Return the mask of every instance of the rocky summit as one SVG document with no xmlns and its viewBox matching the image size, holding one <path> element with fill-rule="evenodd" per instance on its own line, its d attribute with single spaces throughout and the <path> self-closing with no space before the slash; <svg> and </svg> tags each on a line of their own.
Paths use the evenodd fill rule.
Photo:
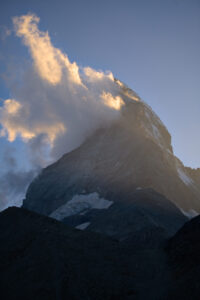
<svg viewBox="0 0 200 300">
<path fill-rule="evenodd" d="M 70 215 L 69 209 L 71 209 L 71 215 L 74 214 L 78 203 L 79 208 L 84 206 L 87 211 L 95 208 L 96 202 L 109 201 L 116 203 L 134 202 L 135 196 L 137 192 L 147 189 L 152 189 L 161 194 L 167 198 L 186 214 L 198 214 L 200 211 L 200 183 L 198 174 L 198 170 L 193 170 L 185 167 L 177 157 L 173 154 L 173 150 L 171 144 L 171 137 L 165 126 L 147 104 L 142 101 L 136 94 L 124 85 L 121 85 L 121 96 L 125 104 L 122 108 L 120 117 L 109 126 L 99 129 L 78 148 L 66 154 L 55 163 L 42 170 L 38 177 L 32 182 L 28 189 L 25 199 L 23 203 L 23 207 L 45 215 L 58 216 L 58 211 L 62 212 L 62 219 Z M 83 213 L 83 209 L 79 210 L 76 214 Z M 72 213 L 72 209 L 76 207 Z"/>
<path fill-rule="evenodd" d="M 95 131 L 82 145 L 61 157 L 58 161 L 44 169 L 29 186 L 23 204 L 23 208 L 9 208 L 0 214 L 0 262 L 1 276 L 0 285 L 2 299 L 107 299 L 199 299 L 200 287 L 198 280 L 200 274 L 199 247 L 199 217 L 188 219 L 200 212 L 200 176 L 199 169 L 195 170 L 184 166 L 174 154 L 171 144 L 171 136 L 157 115 L 132 91 L 120 82 L 120 95 L 124 102 L 119 118 Z"/>
</svg>

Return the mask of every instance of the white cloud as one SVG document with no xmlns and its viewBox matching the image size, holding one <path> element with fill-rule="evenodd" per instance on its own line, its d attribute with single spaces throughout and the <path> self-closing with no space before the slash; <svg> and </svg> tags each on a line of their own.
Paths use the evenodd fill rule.
<svg viewBox="0 0 200 300">
<path fill-rule="evenodd" d="M 89 67 L 85 67 L 84 70 L 84 72 L 86 76 L 88 81 L 90 82 L 94 82 L 105 79 L 106 78 L 111 79 L 109 80 L 114 81 L 114 78 L 112 73 L 110 72 L 109 71 L 106 75 L 105 73 L 101 71 L 97 71 Z"/>
<path fill-rule="evenodd" d="M 89 67 L 86 67 L 80 70 L 76 62 L 71 63 L 66 55 L 52 45 L 48 32 L 43 32 L 38 29 L 39 18 L 31 14 L 13 18 L 16 35 L 22 38 L 24 44 L 29 48 L 33 63 L 33 69 L 25 72 L 21 80 L 21 87 L 11 91 L 15 98 L 5 100 L 2 108 L 0 108 L 0 122 L 2 126 L 1 136 L 8 135 L 8 140 L 12 142 L 19 136 L 26 142 L 41 136 L 40 140 L 43 146 L 44 141 L 50 145 L 52 150 L 52 154 L 54 159 L 82 143 L 86 137 L 99 127 L 115 119 L 118 115 L 123 102 L 119 95 L 119 86 L 115 81 L 111 72 L 96 71 Z"/>
<path fill-rule="evenodd" d="M 42 79 L 46 80 L 51 84 L 55 85 L 60 83 L 64 74 L 64 70 L 67 71 L 68 80 L 75 84 L 82 84 L 81 81 L 78 70 L 78 67 L 76 63 L 71 64 L 67 56 L 58 49 L 53 46 L 50 39 L 48 32 L 42 32 L 38 29 L 37 25 L 40 19 L 35 15 L 30 14 L 19 17 L 13 18 L 13 22 L 15 27 L 16 35 L 22 38 L 24 43 L 29 49 L 32 57 L 34 61 L 35 67 L 42 78 Z"/>
<path fill-rule="evenodd" d="M 29 184 L 37 174 L 39 170 L 35 163 L 35 167 L 30 170 L 26 168 L 19 167 L 19 163 L 16 157 L 16 149 L 9 143 L 2 149 L 1 147 L 1 152 L 0 161 L 1 165 L 0 174 L 0 211 L 12 205 L 17 206 L 21 206 L 24 195 Z"/>
<path fill-rule="evenodd" d="M 16 35 L 21 38 L 23 42 L 28 48 L 30 52 L 32 60 L 32 67 L 28 69 L 24 69 L 22 73 L 15 69 L 17 79 L 11 90 L 12 99 L 5 100 L 2 107 L 0 107 L 0 124 L 2 128 L 0 132 L 0 136 L 6 138 L 11 142 L 15 141 L 18 136 L 27 146 L 33 167 L 43 166 L 51 161 L 53 161 L 65 153 L 77 147 L 90 135 L 98 128 L 114 120 L 119 116 L 121 107 L 124 103 L 120 95 L 121 86 L 115 81 L 112 72 L 107 72 L 97 71 L 89 67 L 80 68 L 76 62 L 71 63 L 68 56 L 52 45 L 48 32 L 40 31 L 38 27 L 39 19 L 36 15 L 30 14 L 13 18 L 14 27 Z"/>
<path fill-rule="evenodd" d="M 9 37 L 11 35 L 12 31 L 7 27 L 3 25 L 0 25 L 0 39 L 1 41 L 5 41 L 7 37 Z"/>
<path fill-rule="evenodd" d="M 114 96 L 110 93 L 106 93 L 105 91 L 101 94 L 101 98 L 103 99 L 104 104 L 111 108 L 118 110 L 120 110 L 122 106 L 123 104 L 124 106 L 124 102 L 120 96 L 112 97 Z"/>
</svg>

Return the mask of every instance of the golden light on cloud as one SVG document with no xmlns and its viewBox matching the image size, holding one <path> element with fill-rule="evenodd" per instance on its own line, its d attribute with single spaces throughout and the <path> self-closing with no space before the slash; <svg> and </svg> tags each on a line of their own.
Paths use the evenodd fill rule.
<svg viewBox="0 0 200 300">
<path fill-rule="evenodd" d="M 13 22 L 15 27 L 16 35 L 23 38 L 24 44 L 29 47 L 31 55 L 33 59 L 35 66 L 36 70 L 43 79 L 47 80 L 50 84 L 55 85 L 61 82 L 64 72 L 67 71 L 69 76 L 69 80 L 73 83 L 78 84 L 82 84 L 79 74 L 79 69 L 76 63 L 71 63 L 66 55 L 52 45 L 48 32 L 43 32 L 39 30 L 37 25 L 40 19 L 36 16 L 32 14 L 28 14 L 20 17 L 14 17 Z"/>
<path fill-rule="evenodd" d="M 103 73 L 105 72 L 97 71 L 89 67 L 85 67 L 84 70 L 84 72 L 87 77 L 89 81 L 93 81 L 105 79 L 105 77 L 106 77 L 112 81 L 114 81 L 114 78 L 112 73 L 110 72 L 107 74 Z"/>
<path fill-rule="evenodd" d="M 110 93 L 106 93 L 105 90 L 101 95 L 101 97 L 105 105 L 115 110 L 120 110 L 123 105 L 125 104 L 121 97 L 120 96 L 112 97 L 114 96 Z"/>
<path fill-rule="evenodd" d="M 69 59 L 68 59 L 67 55 L 63 54 L 58 48 L 59 58 L 60 60 L 64 66 L 68 71 L 69 79 L 72 83 L 77 83 L 75 84 L 83 86 L 79 73 L 79 68 L 76 62 L 70 63 Z"/>
<path fill-rule="evenodd" d="M 64 124 L 60 122 L 53 122 L 47 125 L 43 124 L 36 123 L 32 126 L 23 123 L 23 112 L 20 111 L 22 107 L 20 103 L 13 99 L 8 99 L 4 101 L 4 106 L 0 108 L 0 117 L 1 123 L 3 127 L 0 132 L 0 137 L 8 135 L 8 141 L 13 142 L 19 135 L 25 142 L 41 134 L 45 133 L 46 137 L 48 143 L 52 146 L 57 136 L 67 131 Z"/>
<path fill-rule="evenodd" d="M 38 31 L 37 23 L 39 23 L 39 19 L 37 16 L 28 14 L 20 17 L 13 18 L 13 22 L 15 26 L 16 34 L 17 36 L 22 37 L 25 45 L 28 46 L 38 72 L 42 78 L 47 80 L 52 84 L 56 84 L 61 81 L 62 71 L 61 67 L 58 62 L 57 57 L 57 51 L 52 46 L 48 33 Z"/>
<path fill-rule="evenodd" d="M 67 55 L 57 48 L 53 46 L 48 32 L 39 31 L 38 24 L 40 19 L 35 14 L 28 14 L 22 16 L 13 18 L 14 27 L 17 36 L 21 38 L 23 42 L 29 49 L 33 63 L 33 67 L 28 70 L 25 68 L 24 72 L 16 84 L 20 81 L 20 86 L 12 90 L 13 99 L 6 99 L 0 109 L 0 135 L 5 137 L 12 143 L 18 136 L 23 142 L 27 142 L 27 148 L 31 144 L 37 145 L 37 149 L 39 152 L 45 145 L 51 152 L 52 157 L 57 158 L 68 151 L 75 149 L 78 146 L 91 134 L 102 125 L 108 124 L 120 116 L 120 109 L 125 104 L 120 96 L 123 86 L 118 85 L 111 72 L 97 71 L 89 67 L 80 68 L 76 62 L 71 63 Z"/>
<path fill-rule="evenodd" d="M 13 99 L 8 99 L 4 101 L 4 106 L 7 113 L 13 115 L 17 114 L 17 113 L 20 109 L 21 108 L 21 104 L 15 100 Z"/>
</svg>

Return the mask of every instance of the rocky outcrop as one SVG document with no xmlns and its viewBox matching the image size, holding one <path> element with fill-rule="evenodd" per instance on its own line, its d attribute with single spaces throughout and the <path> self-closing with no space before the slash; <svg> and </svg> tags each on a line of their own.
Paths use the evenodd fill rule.
<svg viewBox="0 0 200 300">
<path fill-rule="evenodd" d="M 46 215 L 49 215 L 61 206 L 71 200 L 74 196 L 94 193 L 98 193 L 99 197 L 111 201 L 131 201 L 137 188 L 151 188 L 163 195 L 185 211 L 194 210 L 200 213 L 200 184 L 191 175 L 188 169 L 174 156 L 171 144 L 171 137 L 164 125 L 146 104 L 138 99 L 138 101 L 132 99 L 129 91 L 125 93 L 122 88 L 122 96 L 125 103 L 122 109 L 120 118 L 108 127 L 100 129 L 84 143 L 78 148 L 71 152 L 66 154 L 59 160 L 55 163 L 44 169 L 41 173 L 32 183 L 29 187 L 23 205 L 24 207 Z"/>
<path fill-rule="evenodd" d="M 198 186 L 200 183 L 200 168 L 195 169 L 189 168 L 191 167 L 186 167 L 186 169 L 190 176 Z"/>
<path fill-rule="evenodd" d="M 84 232 L 68 227 L 62 223 L 57 221 L 20 208 L 9 208 L 0 214 L 0 276 L 1 278 L 0 283 L 1 299 L 13 300 L 16 299 L 42 300 L 69 299 L 125 299 L 130 296 L 134 298 L 136 290 L 133 280 L 134 271 L 131 270 L 126 257 L 119 246 L 118 242 L 91 232 Z"/>
<path fill-rule="evenodd" d="M 76 213 L 70 216 L 63 218 L 62 221 L 66 224 L 80 229 L 83 225 L 83 229 L 100 233 L 114 238 L 127 243 L 135 241 L 134 242 L 135 247 L 143 246 L 143 247 L 151 245 L 159 245 L 166 239 L 174 235 L 179 228 L 187 221 L 187 219 L 174 204 L 161 195 L 150 189 L 136 190 L 130 202 L 115 202 L 106 209 L 90 209 L 80 213 Z"/>
<path fill-rule="evenodd" d="M 200 255 L 199 257 L 200 249 L 200 216 L 197 216 L 185 224 L 169 241 L 166 249 L 168 253 L 169 257 L 170 266 L 172 270 L 172 287 L 170 293 L 173 299 L 199 299 L 200 291 L 200 287 L 198 279 L 200 276 Z"/>
<path fill-rule="evenodd" d="M 129 231 L 129 238 L 118 241 L 101 234 L 71 228 L 61 222 L 21 208 L 10 208 L 0 213 L 0 282 L 1 298 L 9 300 L 18 299 L 36 299 L 40 300 L 67 299 L 83 300 L 92 299 L 199 299 L 200 289 L 198 279 L 200 274 L 199 245 L 200 224 L 199 217 L 187 223 L 169 240 L 161 228 L 152 223 L 148 226 L 140 224 L 132 228 L 132 236 Z M 110 218 L 105 219 L 105 223 L 109 226 Z M 121 213 L 127 218 L 127 214 L 122 209 Z"/>
</svg>

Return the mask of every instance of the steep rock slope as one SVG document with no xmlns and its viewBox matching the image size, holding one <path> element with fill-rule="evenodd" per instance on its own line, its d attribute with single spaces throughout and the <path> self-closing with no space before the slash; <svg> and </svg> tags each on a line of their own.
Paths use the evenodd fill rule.
<svg viewBox="0 0 200 300">
<path fill-rule="evenodd" d="M 199 217 L 187 223 L 169 240 L 159 246 L 154 244 L 141 243 L 138 249 L 138 240 L 132 237 L 128 241 L 124 240 L 120 242 L 96 233 L 74 229 L 67 226 L 61 222 L 27 210 L 13 207 L 0 213 L 0 282 L 1 298 L 9 300 L 20 299 L 53 299 L 82 299 L 153 299 L 199 299 L 200 290 L 198 281 L 200 268 L 199 251 Z M 144 225 L 140 232 L 140 236 L 143 241 L 147 232 Z M 159 233 L 154 231 L 153 238 L 158 237 Z M 167 244 L 166 252 L 163 248 Z"/>
<path fill-rule="evenodd" d="M 20 208 L 10 208 L 0 214 L 0 280 L 1 299 L 13 300 L 16 299 L 40 299 L 44 300 L 67 299 L 130 299 L 129 296 L 134 300 L 136 292 L 133 278 L 135 273 L 130 267 L 127 259 L 117 242 L 94 233 L 84 232 L 68 227 L 62 223 L 57 221 Z"/>
<path fill-rule="evenodd" d="M 187 222 L 169 241 L 167 246 L 167 250 L 170 260 L 171 267 L 173 271 L 172 286 L 170 294 L 172 299 L 199 299 L 200 291 L 199 279 L 200 275 L 200 255 L 199 257 L 200 249 L 200 215 Z"/>
<path fill-rule="evenodd" d="M 92 209 L 88 208 L 83 211 L 74 213 L 64 217 L 59 214 L 59 208 L 56 216 L 53 212 L 51 216 L 61 220 L 68 225 L 78 228 L 101 233 L 127 243 L 132 243 L 136 247 L 144 246 L 148 247 L 152 245 L 159 245 L 167 238 L 172 236 L 187 220 L 187 219 L 174 204 L 161 195 L 150 189 L 136 190 L 130 202 L 119 201 L 117 202 L 112 202 L 110 206 L 106 208 L 96 209 Z M 65 205 L 64 215 L 66 215 L 67 210 Z M 80 203 L 76 204 L 80 207 Z"/>
<path fill-rule="evenodd" d="M 186 167 L 186 169 L 188 173 L 193 180 L 194 181 L 195 181 L 198 186 L 200 183 L 200 168 L 195 169 L 189 168 L 191 167 Z"/>
<path fill-rule="evenodd" d="M 108 127 L 99 129 L 78 148 L 71 152 L 66 154 L 55 163 L 44 169 L 41 173 L 32 183 L 29 187 L 23 205 L 24 207 L 46 215 L 49 215 L 75 197 L 82 195 L 89 195 L 93 193 L 97 193 L 99 197 L 109 201 L 131 201 L 137 188 L 151 188 L 162 194 L 186 212 L 193 210 L 200 212 L 200 183 L 191 174 L 190 170 L 184 167 L 182 163 L 174 156 L 171 144 L 171 138 L 166 128 L 160 120 L 150 108 L 136 96 L 134 92 L 122 85 L 121 90 L 121 96 L 126 104 L 122 108 L 120 118 Z"/>
</svg>

